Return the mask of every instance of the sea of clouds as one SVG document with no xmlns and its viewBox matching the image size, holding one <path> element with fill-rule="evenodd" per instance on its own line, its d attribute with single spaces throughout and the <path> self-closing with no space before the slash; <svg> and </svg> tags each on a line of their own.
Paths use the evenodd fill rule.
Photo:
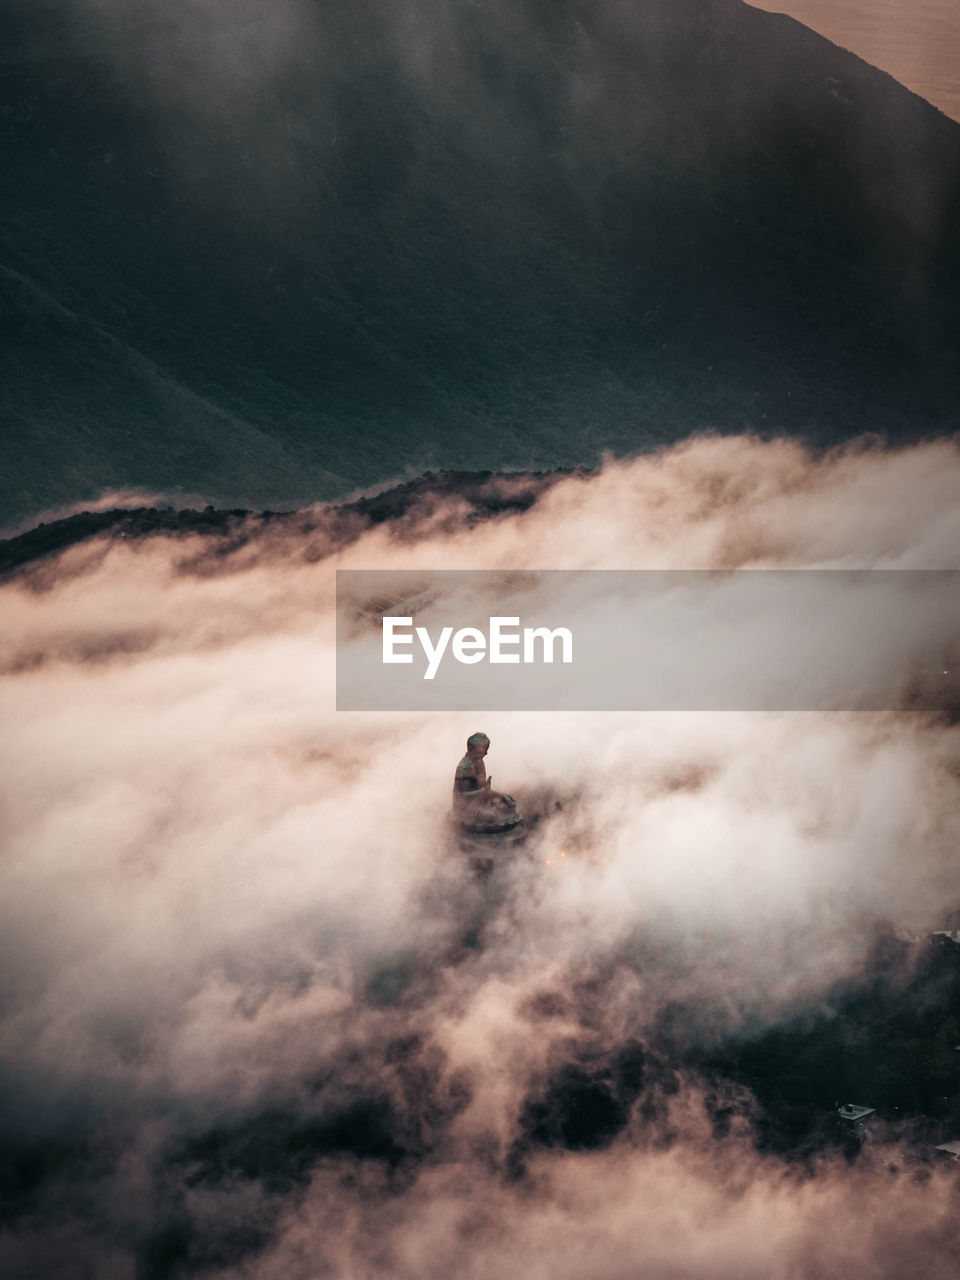
<svg viewBox="0 0 960 1280">
<path fill-rule="evenodd" d="M 947 441 L 894 452 L 868 446 L 814 459 L 797 443 L 705 438 L 548 485 L 531 509 L 473 521 L 467 501 L 429 496 L 401 519 L 333 534 L 318 517 L 250 527 L 245 540 L 215 534 L 92 539 L 2 584 L 2 861 L 0 865 L 0 1118 L 10 1159 L 0 1261 L 6 1275 L 116 1278 L 193 1274 L 256 1279 L 501 1277 L 675 1280 L 953 1277 L 958 1247 L 957 1182 L 948 1170 L 923 1183 L 891 1173 L 875 1154 L 799 1167 L 756 1148 L 751 1098 L 683 1066 L 687 1053 L 812 1008 L 865 973 L 878 927 L 934 929 L 960 904 L 960 734 L 952 717 L 918 713 L 337 713 L 334 700 L 335 569 L 960 568 L 960 451 Z M 542 819 L 527 848 L 486 880 L 474 875 L 445 826 L 454 767 L 469 732 L 490 734 L 489 773 Z M 717 1129 L 720 1102 L 734 1119 Z"/>
</svg>

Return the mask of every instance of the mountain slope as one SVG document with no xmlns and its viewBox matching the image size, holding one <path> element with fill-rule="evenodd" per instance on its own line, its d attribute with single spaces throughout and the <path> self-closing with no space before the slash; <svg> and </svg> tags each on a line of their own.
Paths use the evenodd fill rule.
<svg viewBox="0 0 960 1280">
<path fill-rule="evenodd" d="M 9 180 L 0 193 L 0 275 L 8 334 L 0 395 L 10 465 L 0 499 L 6 517 L 116 484 L 196 489 L 218 499 L 277 504 L 329 496 L 427 466 L 544 467 L 594 462 L 602 449 L 642 450 L 704 428 L 801 432 L 825 444 L 874 428 L 899 439 L 960 426 L 956 353 L 960 330 L 960 128 L 885 76 L 792 21 L 730 0 L 566 0 L 450 4 L 285 0 L 267 15 L 250 6 L 128 4 L 116 19 L 57 0 L 27 6 L 19 0 L 1 18 L 0 143 Z"/>
</svg>

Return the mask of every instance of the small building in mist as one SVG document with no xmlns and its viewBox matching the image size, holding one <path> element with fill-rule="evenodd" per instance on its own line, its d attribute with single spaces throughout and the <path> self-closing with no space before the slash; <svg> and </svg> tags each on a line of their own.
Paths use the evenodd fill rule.
<svg viewBox="0 0 960 1280">
<path fill-rule="evenodd" d="M 836 1113 L 839 1117 L 853 1125 L 862 1125 L 870 1116 L 876 1116 L 876 1110 L 871 1107 L 853 1103 L 847 1103 L 838 1107 Z"/>
</svg>

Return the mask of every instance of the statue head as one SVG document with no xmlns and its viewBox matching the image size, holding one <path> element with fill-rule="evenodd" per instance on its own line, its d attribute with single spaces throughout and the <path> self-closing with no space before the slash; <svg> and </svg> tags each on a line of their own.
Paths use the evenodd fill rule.
<svg viewBox="0 0 960 1280">
<path fill-rule="evenodd" d="M 485 754 L 490 744 L 490 740 L 487 735 L 481 732 L 477 732 L 469 736 L 467 740 L 467 753 L 472 757 L 482 758 Z"/>
</svg>

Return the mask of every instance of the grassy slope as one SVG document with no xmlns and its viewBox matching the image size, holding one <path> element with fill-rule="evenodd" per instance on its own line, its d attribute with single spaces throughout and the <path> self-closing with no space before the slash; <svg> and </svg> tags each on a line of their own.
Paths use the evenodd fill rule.
<svg viewBox="0 0 960 1280">
<path fill-rule="evenodd" d="M 63 27 L 60 0 L 51 0 L 24 25 L 8 12 L 0 77 L 0 138 L 8 180 L 0 191 L 0 282 L 5 328 L 0 390 L 8 462 L 0 502 L 5 518 L 117 484 L 205 491 L 214 499 L 276 505 L 332 495 L 426 466 L 543 467 L 594 462 L 602 449 L 641 450 L 706 427 L 802 432 L 825 444 L 874 428 L 899 439 L 960 424 L 957 374 L 960 129 L 884 76 L 791 21 L 727 0 L 649 0 L 629 10 L 585 0 L 544 9 L 529 0 L 509 28 L 498 4 L 461 9 L 413 76 L 379 0 L 323 6 L 325 28 L 275 80 L 258 87 L 254 118 L 229 101 L 198 114 L 144 78 L 154 61 L 187 71 L 217 54 L 198 34 L 189 48 L 159 23 L 129 33 L 119 62 L 99 49 L 96 30 Z"/>
</svg>

